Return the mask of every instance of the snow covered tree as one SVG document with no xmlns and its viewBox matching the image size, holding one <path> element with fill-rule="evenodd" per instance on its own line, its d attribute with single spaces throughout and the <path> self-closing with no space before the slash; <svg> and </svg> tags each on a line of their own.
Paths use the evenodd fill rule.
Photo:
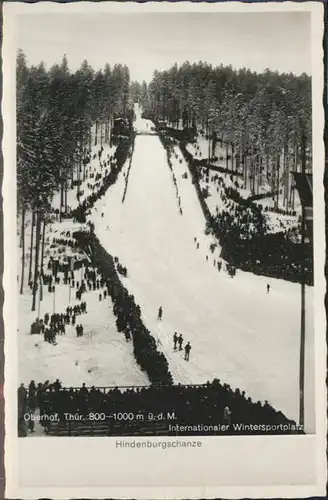
<svg viewBox="0 0 328 500">
<path fill-rule="evenodd" d="M 100 141 L 109 140 L 109 126 L 115 112 L 126 115 L 133 104 L 130 95 L 130 78 L 128 66 L 115 65 L 113 70 L 106 64 L 104 71 L 94 72 L 86 59 L 75 73 L 71 73 L 66 55 L 59 64 L 54 64 L 47 72 L 43 63 L 37 66 L 28 67 L 24 53 L 20 50 L 17 54 L 17 166 L 18 206 L 21 219 L 21 237 L 22 259 L 21 293 L 24 287 L 25 235 L 26 214 L 31 214 L 32 225 L 31 229 L 30 252 L 29 281 L 33 283 L 33 294 L 32 309 L 35 310 L 37 284 L 42 268 L 42 248 L 40 261 L 40 245 L 51 208 L 51 200 L 59 189 L 61 213 L 67 211 L 67 191 L 72 185 L 75 176 L 78 190 L 82 175 L 85 179 L 85 162 L 91 143 L 91 129 L 94 122 L 100 130 Z"/>
</svg>

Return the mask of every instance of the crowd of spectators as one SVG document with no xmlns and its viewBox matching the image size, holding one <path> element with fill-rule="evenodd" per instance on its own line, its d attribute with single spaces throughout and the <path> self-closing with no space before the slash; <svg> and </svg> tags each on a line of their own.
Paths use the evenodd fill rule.
<svg viewBox="0 0 328 500">
<path fill-rule="evenodd" d="M 77 304 L 72 307 L 68 306 L 66 309 L 66 313 L 56 313 L 50 314 L 46 312 L 43 319 L 38 318 L 32 323 L 30 331 L 31 334 L 43 334 L 44 340 L 52 344 L 56 344 L 56 335 L 65 335 L 66 331 L 66 326 L 70 324 L 76 326 L 77 336 L 81 336 L 80 332 L 82 331 L 83 336 L 83 329 L 82 325 L 76 325 L 76 320 L 78 315 L 85 314 L 87 313 L 87 305 L 85 301 L 83 301 L 79 304 Z"/>
<path fill-rule="evenodd" d="M 212 232 L 219 239 L 222 249 L 221 257 L 236 267 L 260 275 L 296 282 L 300 282 L 304 279 L 306 284 L 313 285 L 313 247 L 311 243 L 306 243 L 304 247 L 288 239 L 286 231 L 281 231 L 274 234 L 268 234 L 263 210 L 253 202 L 242 197 L 237 189 L 232 186 L 224 186 L 224 181 L 222 177 L 217 178 L 221 185 L 220 196 L 226 204 L 226 210 L 219 211 L 213 216 L 209 210 L 200 187 L 200 178 L 202 174 L 199 170 L 192 155 L 187 151 L 185 144 L 181 142 L 180 147 L 189 167 L 199 200 L 206 219 L 207 231 Z"/>
<path fill-rule="evenodd" d="M 18 407 L 20 420 L 27 413 L 34 413 L 38 407 L 41 418 L 40 422 L 47 433 L 51 427 L 51 421 L 47 416 L 57 414 L 60 421 L 68 421 L 64 414 L 81 415 L 87 422 L 91 414 L 105 415 L 101 422 L 105 421 L 117 429 L 117 424 L 123 432 L 127 423 L 127 419 L 119 421 L 113 417 L 117 414 L 143 415 L 139 422 L 141 427 L 154 424 L 149 415 L 163 415 L 163 420 L 167 423 L 168 419 L 167 415 L 171 416 L 170 424 L 174 425 L 209 426 L 231 424 L 231 432 L 244 434 L 245 430 L 233 428 L 233 424 L 247 424 L 272 426 L 272 433 L 276 435 L 278 425 L 287 425 L 288 429 L 283 432 L 295 433 L 295 422 L 288 419 L 279 411 L 275 410 L 268 402 L 255 402 L 238 388 L 234 391 L 228 384 L 223 384 L 217 379 L 204 385 L 155 385 L 148 387 L 114 388 L 86 387 L 84 383 L 81 388 L 62 388 L 60 381 L 35 385 L 34 380 L 30 384 L 28 390 L 22 385 L 18 390 Z M 265 432 L 270 434 L 270 426 Z M 177 432 L 172 430 L 173 434 Z"/>
<path fill-rule="evenodd" d="M 83 223 L 86 222 L 86 215 L 89 211 L 100 198 L 105 195 L 108 188 L 115 183 L 119 173 L 123 166 L 128 156 L 130 147 L 134 137 L 132 133 L 129 137 L 120 137 L 114 156 L 111 162 L 111 170 L 102 177 L 102 183 L 99 179 L 95 186 L 92 193 L 86 196 L 76 209 L 72 211 L 72 216 L 75 221 Z"/>
</svg>

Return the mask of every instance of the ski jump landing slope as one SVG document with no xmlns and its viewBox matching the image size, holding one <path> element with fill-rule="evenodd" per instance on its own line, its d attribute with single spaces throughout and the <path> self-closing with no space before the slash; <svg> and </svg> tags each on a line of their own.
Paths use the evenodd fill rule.
<svg viewBox="0 0 328 500">
<path fill-rule="evenodd" d="M 234 279 L 213 266 L 213 256 L 208 248 L 211 241 L 204 233 L 205 221 L 190 176 L 182 180 L 182 174 L 188 170 L 184 161 L 176 160 L 173 166 L 177 180 L 183 215 L 179 211 L 176 191 L 168 165 L 166 153 L 158 137 L 137 135 L 125 200 L 122 204 L 128 166 L 126 165 L 118 181 L 99 202 L 91 217 L 102 245 L 128 268 L 128 277 L 122 281 L 140 305 L 144 322 L 157 340 L 158 347 L 167 357 L 175 383 L 205 383 L 216 378 L 246 392 L 254 400 L 267 400 L 288 417 L 298 421 L 298 391 L 300 320 L 300 285 L 278 280 L 270 279 L 239 271 Z M 307 288 L 306 403 L 306 430 L 312 433 L 315 429 L 314 400 L 314 386 L 312 289 Z M 190 341 L 192 348 L 189 362 L 184 361 L 182 351 L 174 351 L 172 338 L 175 331 L 182 334 L 185 341 Z M 153 124 L 137 116 L 137 125 L 144 131 Z M 158 306 L 163 306 L 163 320 L 157 321 Z M 270 294 L 265 293 L 268 281 L 271 286 Z M 194 241 L 194 236 L 201 243 L 198 250 Z"/>
</svg>

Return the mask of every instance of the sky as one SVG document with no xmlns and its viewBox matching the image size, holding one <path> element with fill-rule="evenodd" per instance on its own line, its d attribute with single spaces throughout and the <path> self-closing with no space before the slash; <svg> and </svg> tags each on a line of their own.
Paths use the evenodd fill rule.
<svg viewBox="0 0 328 500">
<path fill-rule="evenodd" d="M 139 13 L 125 13 L 88 14 L 78 13 L 61 13 L 22 15 L 18 16 L 18 47 L 24 51 L 30 64 L 39 64 L 42 60 L 48 67 L 62 59 L 63 53 L 67 54 L 70 69 L 74 72 L 85 58 L 95 70 L 103 68 L 106 63 L 112 64 L 119 63 L 128 65 L 132 79 L 150 82 L 154 69 L 161 70 L 168 69 L 175 63 L 206 61 L 214 65 L 231 65 L 235 68 L 246 67 L 259 72 L 267 68 L 281 72 L 292 72 L 298 75 L 304 72 L 311 75 L 311 45 L 310 14 L 305 12 L 293 12 L 201 13 L 197 12 L 181 13 Z"/>
</svg>

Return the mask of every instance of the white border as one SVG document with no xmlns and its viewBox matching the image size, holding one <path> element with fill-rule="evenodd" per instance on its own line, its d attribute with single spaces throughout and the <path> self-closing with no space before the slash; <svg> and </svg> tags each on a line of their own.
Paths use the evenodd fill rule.
<svg viewBox="0 0 328 500">
<path fill-rule="evenodd" d="M 4 208 L 4 278 L 5 300 L 4 309 L 5 331 L 5 421 L 6 429 L 5 446 L 6 498 L 153 498 L 246 498 L 325 496 L 326 474 L 326 388 L 325 384 L 326 356 L 324 295 L 325 291 L 324 265 L 325 253 L 324 191 L 323 184 L 324 148 L 323 139 L 324 117 L 322 104 L 323 86 L 323 5 L 319 3 L 294 3 L 248 4 L 229 2 L 221 4 L 163 3 L 138 4 L 134 3 L 101 3 L 55 4 L 45 2 L 41 4 L 4 4 L 4 29 L 3 62 L 4 79 L 3 96 L 4 135 L 3 140 L 4 162 L 3 198 Z M 54 12 L 89 13 L 112 12 L 141 13 L 146 12 L 280 12 L 301 11 L 311 12 L 312 19 L 313 103 L 313 136 L 315 274 L 315 297 L 316 421 L 316 436 L 244 437 L 194 438 L 204 444 L 201 448 L 182 450 L 115 450 L 116 438 L 39 438 L 23 440 L 17 438 L 16 393 L 19 382 L 17 378 L 17 348 L 16 244 L 15 118 L 15 62 L 16 56 L 15 15 Z"/>
</svg>

